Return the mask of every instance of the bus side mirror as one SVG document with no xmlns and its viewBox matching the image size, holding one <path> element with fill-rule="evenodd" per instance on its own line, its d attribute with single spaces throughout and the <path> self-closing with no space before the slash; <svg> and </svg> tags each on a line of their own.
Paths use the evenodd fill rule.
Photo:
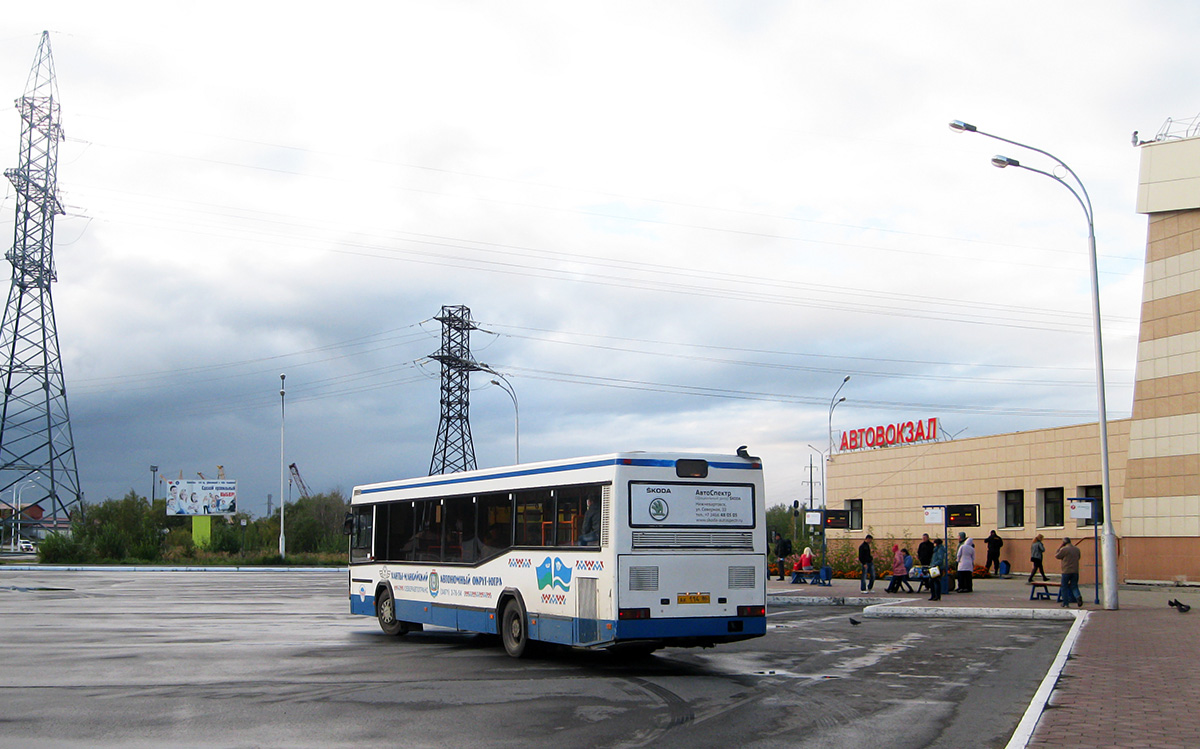
<svg viewBox="0 0 1200 749">
<path fill-rule="evenodd" d="M 344 535 L 349 536 L 353 535 L 354 531 L 354 515 L 351 513 L 346 513 L 344 521 L 343 530 Z"/>
</svg>

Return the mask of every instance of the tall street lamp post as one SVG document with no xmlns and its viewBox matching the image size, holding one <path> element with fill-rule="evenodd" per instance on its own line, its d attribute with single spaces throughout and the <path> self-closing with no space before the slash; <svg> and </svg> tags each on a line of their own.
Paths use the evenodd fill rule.
<svg viewBox="0 0 1200 749">
<path fill-rule="evenodd" d="M 839 400 L 837 396 L 846 383 L 852 378 L 848 374 L 844 379 L 832 398 L 828 414 L 828 431 L 829 439 L 828 460 L 832 462 L 833 452 L 832 425 L 832 414 L 837 405 L 845 401 L 845 396 Z"/>
<path fill-rule="evenodd" d="M 156 498 L 156 478 L 158 467 L 157 465 L 151 465 L 150 469 L 152 472 L 152 486 L 151 499 L 152 505 Z"/>
<path fill-rule="evenodd" d="M 491 379 L 490 383 L 504 390 L 511 398 L 514 406 L 515 420 L 515 446 L 516 464 L 520 464 L 519 449 L 519 406 L 515 391 L 505 376 L 492 372 L 500 379 Z"/>
<path fill-rule="evenodd" d="M 285 374 L 280 374 L 281 385 L 279 393 L 281 401 L 280 460 L 281 471 L 280 476 L 280 520 L 279 553 L 282 559 L 286 554 L 286 545 L 284 525 L 285 513 L 285 495 L 284 491 L 286 472 L 286 465 L 284 447 L 285 421 Z"/>
<path fill-rule="evenodd" d="M 20 536 L 21 518 L 23 510 L 23 491 L 25 487 L 31 483 L 36 486 L 36 482 L 32 479 L 28 479 L 21 484 L 16 493 L 16 513 L 14 517 L 13 550 L 15 551 L 19 548 L 18 544 Z"/>
<path fill-rule="evenodd" d="M 956 119 L 949 126 L 954 131 L 975 133 L 1043 155 L 1062 167 L 1074 182 L 1074 186 L 1056 174 L 1020 164 L 1016 159 L 998 155 L 992 158 L 992 164 L 998 168 L 1015 167 L 1046 176 L 1068 189 L 1081 205 L 1087 219 L 1089 256 L 1092 293 L 1092 304 L 1102 481 L 1103 530 L 1102 535 L 1102 584 L 1105 610 L 1119 609 L 1117 588 L 1116 539 L 1112 522 L 1109 469 L 1108 431 L 1106 409 L 1099 296 L 1098 265 L 1094 229 L 1094 213 L 1087 191 L 1079 177 L 1059 158 L 1043 150 L 979 130 L 974 126 Z"/>
</svg>

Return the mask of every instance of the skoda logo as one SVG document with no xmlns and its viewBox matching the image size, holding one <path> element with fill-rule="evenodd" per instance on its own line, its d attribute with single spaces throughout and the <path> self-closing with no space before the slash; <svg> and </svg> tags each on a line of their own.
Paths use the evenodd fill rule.
<svg viewBox="0 0 1200 749">
<path fill-rule="evenodd" d="M 660 498 L 656 498 L 650 503 L 648 511 L 652 519 L 656 521 L 662 521 L 666 519 L 669 513 L 669 508 L 667 502 Z"/>
</svg>

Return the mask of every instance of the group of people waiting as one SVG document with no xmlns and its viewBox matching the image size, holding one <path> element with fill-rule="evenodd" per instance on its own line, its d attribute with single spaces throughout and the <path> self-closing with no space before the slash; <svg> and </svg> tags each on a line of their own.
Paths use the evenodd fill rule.
<svg viewBox="0 0 1200 749">
<path fill-rule="evenodd" d="M 973 540 L 960 532 L 958 549 L 956 553 L 956 576 L 949 576 L 947 550 L 941 538 L 931 540 L 928 534 L 923 534 L 921 543 L 917 547 L 917 561 L 923 569 L 923 576 L 929 580 L 930 600 L 940 600 L 943 584 L 941 578 L 946 577 L 950 583 L 947 591 L 973 592 L 972 575 L 974 570 L 975 552 Z M 908 592 L 914 592 L 911 586 L 911 573 L 915 562 L 907 550 L 894 543 L 892 550 L 892 577 L 886 592 L 891 593 L 899 592 L 902 586 Z M 875 569 L 872 545 L 873 537 L 869 533 L 857 551 L 861 570 L 860 591 L 865 592 L 873 589 L 875 578 Z"/>
<path fill-rule="evenodd" d="M 923 569 L 923 577 L 929 578 L 930 600 L 940 600 L 944 586 L 946 592 L 973 593 L 973 579 L 976 555 L 974 541 L 963 532 L 958 533 L 959 544 L 955 554 L 955 575 L 948 575 L 948 551 L 941 538 L 930 541 L 929 534 L 923 534 L 921 542 L 917 549 L 917 560 Z M 1074 602 L 1082 608 L 1082 595 L 1078 588 L 1080 551 L 1068 538 L 1064 538 L 1055 556 L 1062 564 L 1061 600 L 1064 607 Z M 911 577 L 914 561 L 908 550 L 892 544 L 892 577 L 886 592 L 891 593 L 899 592 L 902 586 L 911 594 Z M 875 579 L 875 569 L 872 545 L 873 537 L 869 533 L 857 551 L 861 570 L 860 593 L 872 590 Z M 1045 550 L 1043 534 L 1038 534 L 1031 546 L 1032 568 L 1028 579 L 1031 584 L 1039 571 L 1044 582 L 1047 578 L 1043 566 Z M 987 551 L 985 570 L 1000 572 L 999 551 L 1004 542 L 993 529 L 985 540 Z M 945 577 L 945 584 L 939 578 Z"/>
<path fill-rule="evenodd" d="M 903 589 L 912 594 L 912 569 L 919 564 L 922 578 L 928 578 L 931 600 L 940 600 L 942 592 L 973 593 L 973 579 L 976 556 L 974 541 L 963 532 L 959 532 L 954 561 L 954 574 L 949 574 L 948 548 L 940 538 L 931 540 L 929 534 L 923 534 L 915 560 L 906 548 L 894 543 L 891 552 L 891 579 L 885 592 L 896 593 Z M 1064 607 L 1074 602 L 1082 607 L 1082 595 L 1078 587 L 1080 551 L 1065 537 L 1055 555 L 1062 563 L 1061 599 Z M 876 576 L 872 545 L 873 536 L 868 534 L 857 550 L 860 569 L 860 592 L 872 591 Z M 985 570 L 1000 573 L 1000 551 L 1004 542 L 993 529 L 984 541 L 987 551 Z M 1029 583 L 1039 571 L 1043 581 L 1047 580 L 1043 564 L 1045 549 L 1043 534 L 1038 534 L 1031 546 L 1031 568 Z M 785 580 L 785 561 L 792 553 L 792 542 L 777 532 L 775 536 L 775 551 L 779 561 L 779 581 Z M 797 574 L 813 572 L 813 553 L 807 546 L 791 569 L 794 583 Z"/>
</svg>

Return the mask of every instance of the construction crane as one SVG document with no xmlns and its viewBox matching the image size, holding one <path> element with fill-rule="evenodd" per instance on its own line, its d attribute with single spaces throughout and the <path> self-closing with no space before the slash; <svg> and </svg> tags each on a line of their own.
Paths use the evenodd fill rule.
<svg viewBox="0 0 1200 749">
<path fill-rule="evenodd" d="M 296 463 L 291 463 L 289 467 L 292 479 L 298 490 L 300 492 L 301 498 L 307 499 L 311 496 L 309 491 L 302 479 Z"/>
</svg>

